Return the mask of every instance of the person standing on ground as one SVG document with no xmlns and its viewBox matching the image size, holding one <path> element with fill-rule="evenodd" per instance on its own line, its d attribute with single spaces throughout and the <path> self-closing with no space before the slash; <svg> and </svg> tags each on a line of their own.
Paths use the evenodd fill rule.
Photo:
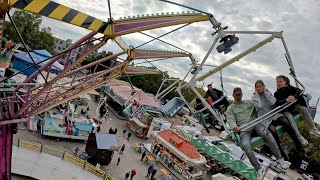
<svg viewBox="0 0 320 180">
<path fill-rule="evenodd" d="M 155 167 L 152 163 L 151 165 L 148 166 L 146 178 L 147 176 L 148 180 L 151 173 Z"/>
<path fill-rule="evenodd" d="M 123 180 L 128 180 L 129 176 L 130 176 L 130 172 L 127 172 L 125 175 L 125 179 Z"/>
<path fill-rule="evenodd" d="M 121 159 L 122 158 L 118 157 L 117 162 L 117 167 L 119 164 Z"/>
<path fill-rule="evenodd" d="M 136 170 L 134 168 L 131 172 L 131 179 L 130 180 L 134 179 L 133 178 L 136 174 Z"/>
<path fill-rule="evenodd" d="M 129 132 L 127 138 L 128 142 L 132 134 L 130 133 L 132 132 Z"/>
<path fill-rule="evenodd" d="M 146 152 L 145 150 L 142 154 L 141 160 L 140 161 L 142 162 L 146 156 Z"/>
<path fill-rule="evenodd" d="M 94 128 L 94 126 L 92 126 L 91 134 L 92 132 L 93 134 Z"/>
<path fill-rule="evenodd" d="M 153 149 L 152 151 L 154 155 L 156 151 L 156 150 L 159 145 L 157 144 L 156 144 Z"/>
<path fill-rule="evenodd" d="M 143 148 L 144 148 L 144 144 L 142 143 L 140 143 L 140 147 L 138 148 L 137 152 L 141 153 Z"/>
<path fill-rule="evenodd" d="M 171 174 L 169 172 L 168 176 L 167 174 L 165 180 L 172 180 Z"/>
<path fill-rule="evenodd" d="M 81 109 L 81 115 L 84 115 L 84 111 L 85 110 Z"/>
<path fill-rule="evenodd" d="M 126 129 L 124 129 L 123 132 L 123 139 L 125 137 Z"/>
<path fill-rule="evenodd" d="M 101 129 L 100 130 L 100 126 L 98 126 L 97 129 L 97 133 L 99 133 Z"/>
<path fill-rule="evenodd" d="M 114 133 L 115 134 L 117 134 L 117 128 L 115 128 Z"/>
<path fill-rule="evenodd" d="M 119 153 L 122 154 L 123 154 L 123 152 L 125 148 L 125 144 L 123 144 L 123 146 L 121 148 Z"/>
<path fill-rule="evenodd" d="M 113 131 L 112 126 L 109 130 L 109 134 L 113 134 Z"/>
<path fill-rule="evenodd" d="M 154 177 L 157 172 L 157 168 L 155 166 L 154 169 L 152 171 L 150 179 L 152 180 L 156 177 Z"/>
<path fill-rule="evenodd" d="M 160 144 L 155 151 L 155 155 L 157 156 L 160 151 Z"/>
<path fill-rule="evenodd" d="M 156 162 L 157 164 L 160 160 L 160 157 L 161 153 L 160 152 L 157 156 L 156 154 Z"/>
<path fill-rule="evenodd" d="M 80 150 L 79 147 L 75 147 L 77 148 L 74 150 L 74 154 L 76 157 L 79 150 Z"/>
<path fill-rule="evenodd" d="M 76 112 L 78 105 L 76 103 L 75 105 L 74 108 L 75 106 L 75 111 L 73 112 Z"/>
</svg>

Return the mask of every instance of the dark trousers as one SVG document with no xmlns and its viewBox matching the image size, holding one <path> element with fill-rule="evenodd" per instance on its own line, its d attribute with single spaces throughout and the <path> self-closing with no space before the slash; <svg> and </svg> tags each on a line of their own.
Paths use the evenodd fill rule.
<svg viewBox="0 0 320 180">
<path fill-rule="evenodd" d="M 150 178 L 151 180 L 154 179 L 155 173 L 152 173 Z"/>
<path fill-rule="evenodd" d="M 140 161 L 144 161 L 142 160 L 146 157 L 144 156 L 142 156 Z"/>
<path fill-rule="evenodd" d="M 281 143 L 278 135 L 276 130 L 276 126 L 280 125 L 283 126 L 290 137 L 293 141 L 298 151 L 299 150 L 300 152 L 304 152 L 303 148 L 293 130 L 288 119 L 284 117 L 279 117 L 279 118 L 271 123 L 268 128 L 269 130 L 272 134 L 278 146 L 281 153 L 285 160 L 288 160 L 288 157 L 284 151 L 281 145 Z"/>
</svg>

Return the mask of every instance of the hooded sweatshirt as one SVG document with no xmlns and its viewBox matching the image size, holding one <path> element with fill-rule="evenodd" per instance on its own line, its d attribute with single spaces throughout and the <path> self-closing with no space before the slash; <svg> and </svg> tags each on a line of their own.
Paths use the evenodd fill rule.
<svg viewBox="0 0 320 180">
<path fill-rule="evenodd" d="M 262 116 L 267 113 L 273 110 L 275 106 L 274 106 L 276 102 L 276 99 L 269 90 L 266 90 L 264 94 L 260 95 L 262 94 L 255 93 L 253 97 L 252 98 L 258 117 Z M 278 113 L 271 117 L 270 117 L 263 122 L 266 126 L 269 126 L 272 120 L 275 120 L 282 116 L 282 114 Z"/>
</svg>

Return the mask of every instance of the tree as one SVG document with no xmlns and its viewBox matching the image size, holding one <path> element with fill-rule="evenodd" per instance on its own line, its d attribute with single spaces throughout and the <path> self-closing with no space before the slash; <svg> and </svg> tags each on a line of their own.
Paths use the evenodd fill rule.
<svg viewBox="0 0 320 180">
<path fill-rule="evenodd" d="M 191 90 L 192 89 L 188 87 L 183 89 L 182 90 L 182 94 L 184 97 L 186 101 L 190 103 L 194 98 L 195 100 L 195 93 Z M 195 88 L 202 96 L 203 98 L 205 94 L 205 90 L 200 87 L 195 87 Z"/>
<path fill-rule="evenodd" d="M 163 74 L 142 75 L 134 76 L 123 76 L 119 79 L 132 83 L 132 85 L 137 87 L 148 93 L 155 94 L 156 94 L 163 80 L 167 78 L 170 78 L 167 71 L 163 72 L 161 73 Z M 182 89 L 182 94 L 186 100 L 187 102 L 191 102 L 194 98 L 195 96 L 192 90 L 191 89 L 187 87 Z M 175 91 L 173 90 L 165 96 L 165 98 L 170 99 L 174 98 L 175 97 L 179 97 L 179 94 Z M 194 88 L 197 89 L 200 94 L 204 96 L 205 92 L 202 88 L 198 87 Z M 169 86 L 174 82 L 172 81 L 168 81 L 162 88 L 162 90 Z M 138 66 L 141 67 L 154 69 L 154 67 L 150 67 Z"/>
<path fill-rule="evenodd" d="M 129 76 L 125 75 L 120 78 L 120 79 L 125 81 L 130 82 L 135 86 L 141 89 L 146 92 L 153 94 L 156 94 L 163 80 L 163 77 L 166 78 L 170 76 L 166 73 L 168 72 L 162 72 L 162 74 L 141 75 L 133 76 Z M 135 67 L 137 67 L 136 65 Z"/>
<path fill-rule="evenodd" d="M 318 168 L 319 166 L 320 168 L 320 138 L 318 137 L 310 136 L 309 132 L 309 128 L 305 122 L 304 121 L 300 123 L 299 123 L 298 127 L 301 134 L 302 135 L 307 139 L 309 143 L 307 147 L 306 148 L 308 152 L 309 161 L 308 170 L 311 173 L 319 173 Z M 285 135 L 281 136 L 281 142 L 287 147 L 291 148 L 295 157 L 297 157 L 297 150 L 295 149 L 293 141 L 291 140 L 287 134 L 283 134 Z M 294 158 L 293 162 L 295 160 Z"/>
<path fill-rule="evenodd" d="M 104 50 L 98 53 L 93 53 L 87 58 L 83 61 L 81 63 L 82 66 L 89 64 L 93 62 L 101 59 L 105 57 L 113 55 L 113 53 L 109 51 L 108 52 Z M 88 69 L 89 70 L 92 72 L 96 69 L 96 73 L 97 72 L 101 71 L 106 70 L 106 67 L 110 67 L 116 59 L 117 58 L 102 62 L 102 66 L 100 65 L 96 67 L 97 66 L 93 66 Z M 80 57 L 79 55 L 78 58 Z M 81 52 L 81 49 L 80 50 Z"/>
<path fill-rule="evenodd" d="M 49 27 L 45 28 L 41 28 L 40 26 L 42 22 L 42 19 L 40 15 L 33 14 L 23 11 L 17 10 L 13 13 L 12 18 L 16 25 L 23 39 L 32 51 L 33 50 L 45 49 L 52 54 L 57 54 L 54 50 L 54 39 L 51 33 L 51 29 Z M 13 26 L 10 22 L 6 22 L 5 26 L 6 26 L 4 33 L 8 38 L 8 40 L 12 40 L 15 43 L 20 43 L 21 41 Z"/>
</svg>

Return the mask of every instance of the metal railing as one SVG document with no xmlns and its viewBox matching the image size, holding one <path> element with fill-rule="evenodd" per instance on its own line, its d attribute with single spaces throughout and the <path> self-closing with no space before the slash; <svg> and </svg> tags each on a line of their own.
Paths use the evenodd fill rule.
<svg viewBox="0 0 320 180">
<path fill-rule="evenodd" d="M 42 144 L 43 143 L 38 143 L 26 140 L 19 138 L 14 138 L 13 144 L 20 148 L 28 149 L 42 153 L 45 153 L 62 159 L 82 168 L 91 173 L 104 180 L 116 180 L 112 176 L 105 171 L 104 171 L 85 161 L 71 154 L 64 151 L 53 148 Z"/>
</svg>

